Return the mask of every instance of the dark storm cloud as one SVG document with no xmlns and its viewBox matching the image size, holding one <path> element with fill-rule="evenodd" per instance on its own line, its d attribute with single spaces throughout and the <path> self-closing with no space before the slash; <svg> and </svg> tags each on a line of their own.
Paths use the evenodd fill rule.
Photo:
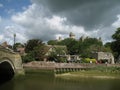
<svg viewBox="0 0 120 90">
<path fill-rule="evenodd" d="M 77 25 L 79 26 L 80 25 L 84 26 L 86 30 L 91 30 L 95 28 L 97 28 L 101 26 L 105 27 L 110 25 L 117 19 L 116 16 L 116 15 L 120 13 L 120 7 L 119 9 L 120 1 L 120 0 L 31 0 L 46 7 L 54 14 L 61 15 L 59 16 L 67 17 L 67 21 L 68 20 L 70 24 Z"/>
</svg>

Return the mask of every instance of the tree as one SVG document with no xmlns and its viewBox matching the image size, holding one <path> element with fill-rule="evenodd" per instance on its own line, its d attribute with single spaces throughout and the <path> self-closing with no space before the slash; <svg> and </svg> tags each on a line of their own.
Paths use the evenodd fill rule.
<svg viewBox="0 0 120 90">
<path fill-rule="evenodd" d="M 117 30 L 112 36 L 112 38 L 116 41 L 120 41 L 120 28 L 117 28 Z"/>
<path fill-rule="evenodd" d="M 116 59 L 117 59 L 120 54 L 120 41 L 119 40 L 117 41 L 113 41 L 111 44 L 111 48 Z"/>
<path fill-rule="evenodd" d="M 28 40 L 25 46 L 25 53 L 26 51 L 27 55 L 23 56 L 22 57 L 23 62 L 26 62 L 24 63 L 37 60 L 40 60 L 41 57 L 39 56 L 42 55 L 40 56 L 44 55 L 40 53 L 40 51 L 43 52 L 43 51 L 39 49 L 43 49 L 43 45 L 44 45 L 41 40 L 37 39 L 30 39 L 32 40 Z M 18 43 L 17 45 L 19 45 Z"/>
<path fill-rule="evenodd" d="M 48 47 L 43 44 L 40 45 L 34 48 L 35 58 L 37 61 L 43 61 L 45 57 L 46 52 L 48 51 Z"/>
<path fill-rule="evenodd" d="M 72 55 L 78 54 L 78 41 L 75 41 L 77 40 L 70 38 L 66 38 L 68 39 L 65 39 L 58 44 L 62 45 L 66 45 L 68 50 L 68 52 L 71 56 Z"/>
<path fill-rule="evenodd" d="M 81 57 L 85 58 L 89 57 L 90 59 L 91 55 L 91 51 L 92 52 L 96 51 L 94 52 L 102 51 L 102 47 L 103 47 L 102 41 L 99 40 L 95 38 L 90 38 L 88 37 L 83 40 L 81 38 L 79 41 L 79 53 L 81 56 Z"/>
<path fill-rule="evenodd" d="M 25 52 L 28 53 L 34 50 L 34 48 L 42 44 L 43 44 L 41 40 L 37 39 L 30 39 L 32 40 L 28 40 L 25 46 Z"/>
<path fill-rule="evenodd" d="M 108 52 L 112 52 L 111 45 L 112 43 L 111 42 L 107 42 L 104 46 L 106 51 Z"/>
<path fill-rule="evenodd" d="M 118 57 L 120 54 L 120 28 L 117 28 L 116 32 L 112 35 L 112 37 L 114 40 L 111 44 L 111 48 L 115 57 L 115 58 L 119 58 Z"/>
<path fill-rule="evenodd" d="M 22 56 L 22 59 L 23 63 L 32 62 L 30 61 L 35 61 L 35 55 L 34 51 L 32 51 L 28 53 L 26 54 L 28 55 Z"/>
<path fill-rule="evenodd" d="M 50 40 L 46 43 L 48 43 L 48 45 L 57 45 L 58 43 L 58 41 L 56 40 Z"/>
<path fill-rule="evenodd" d="M 81 55 L 88 57 L 86 56 L 90 56 L 91 51 L 95 50 L 96 51 L 102 51 L 103 49 L 103 45 L 102 41 L 96 38 L 90 38 L 88 37 L 83 40 L 81 38 L 78 42 L 77 40 L 71 38 L 67 38 L 63 40 L 58 42 L 54 40 L 50 40 L 48 43 L 48 44 L 53 45 L 63 45 L 67 46 L 68 53 L 71 55 L 79 55 L 83 54 Z"/>
</svg>

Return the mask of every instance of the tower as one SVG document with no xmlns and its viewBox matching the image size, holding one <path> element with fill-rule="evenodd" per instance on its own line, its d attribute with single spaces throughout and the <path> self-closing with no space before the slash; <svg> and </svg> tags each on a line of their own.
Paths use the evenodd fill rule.
<svg viewBox="0 0 120 90">
<path fill-rule="evenodd" d="M 70 31 L 69 38 L 71 38 L 75 39 L 75 34 L 71 32 Z"/>
<path fill-rule="evenodd" d="M 16 38 L 16 34 L 12 35 L 14 36 L 14 40 L 13 49 L 15 52 L 15 48 Z"/>
<path fill-rule="evenodd" d="M 58 41 L 61 41 L 62 39 L 63 38 L 59 36 Z"/>
</svg>

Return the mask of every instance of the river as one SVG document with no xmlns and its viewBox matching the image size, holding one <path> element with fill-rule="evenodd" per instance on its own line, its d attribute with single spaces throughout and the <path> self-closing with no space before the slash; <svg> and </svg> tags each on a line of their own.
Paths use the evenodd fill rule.
<svg viewBox="0 0 120 90">
<path fill-rule="evenodd" d="M 102 79 L 86 78 L 73 78 L 75 79 L 67 78 L 60 78 L 54 77 L 54 75 L 53 74 L 43 73 L 28 73 L 23 77 L 19 77 L 21 78 L 14 79 L 1 85 L 0 86 L 0 90 L 120 90 L 120 79 Z"/>
</svg>

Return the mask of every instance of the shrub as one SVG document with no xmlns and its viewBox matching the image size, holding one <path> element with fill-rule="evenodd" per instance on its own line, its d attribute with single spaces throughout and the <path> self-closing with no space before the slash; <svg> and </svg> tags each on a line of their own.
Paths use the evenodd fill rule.
<svg viewBox="0 0 120 90">
<path fill-rule="evenodd" d="M 96 59 L 84 58 L 82 61 L 86 63 L 91 63 L 89 62 L 96 63 Z"/>
<path fill-rule="evenodd" d="M 23 63 L 32 62 L 30 61 L 35 61 L 35 59 L 33 53 L 32 52 L 30 53 L 26 54 L 28 55 L 22 56 L 22 59 Z"/>
</svg>

